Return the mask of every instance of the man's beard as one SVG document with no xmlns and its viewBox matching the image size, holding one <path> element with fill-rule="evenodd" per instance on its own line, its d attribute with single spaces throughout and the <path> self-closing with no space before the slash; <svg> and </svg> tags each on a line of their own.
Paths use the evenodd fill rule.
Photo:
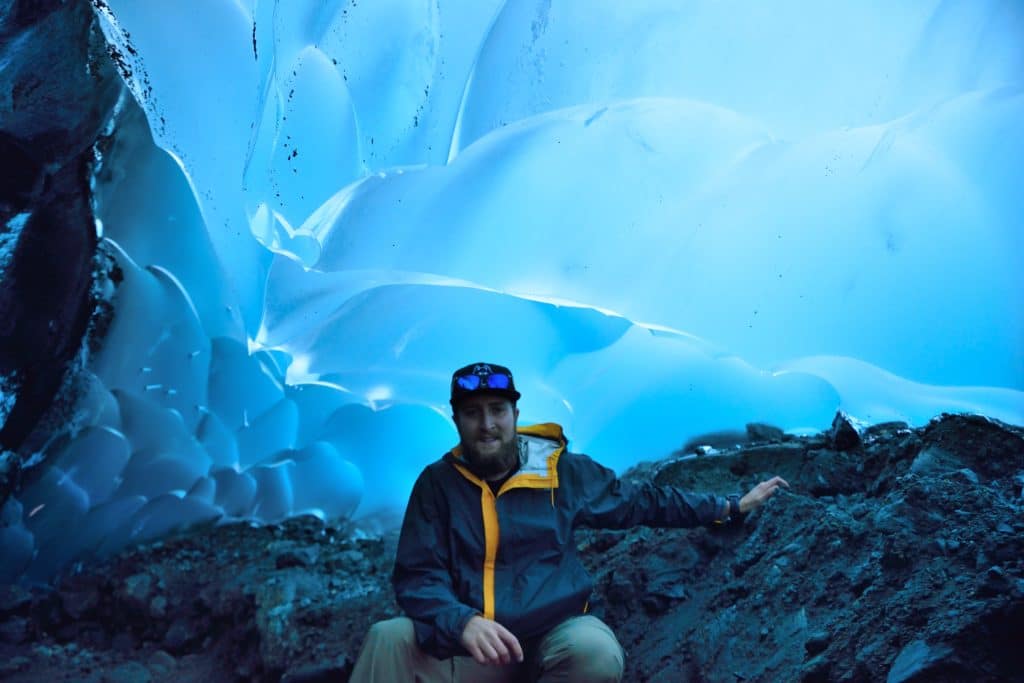
<svg viewBox="0 0 1024 683">
<path fill-rule="evenodd" d="M 517 465 L 519 460 L 518 445 L 518 436 L 513 436 L 510 440 L 502 443 L 501 448 L 494 454 L 482 455 L 474 445 L 467 443 L 463 443 L 463 456 L 473 472 L 482 479 L 487 480 L 499 477 L 509 472 Z"/>
</svg>

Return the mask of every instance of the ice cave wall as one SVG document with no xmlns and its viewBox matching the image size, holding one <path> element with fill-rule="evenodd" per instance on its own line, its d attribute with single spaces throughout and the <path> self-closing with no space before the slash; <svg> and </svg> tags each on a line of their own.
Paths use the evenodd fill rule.
<svg viewBox="0 0 1024 683">
<path fill-rule="evenodd" d="M 1024 9 L 1001 2 L 915 2 L 902 5 L 788 2 L 757 9 L 741 3 L 483 2 L 392 0 L 369 2 L 182 2 L 160 7 L 120 0 L 95 4 L 116 61 L 141 110 L 126 106 L 95 197 L 105 245 L 123 278 L 110 293 L 116 312 L 112 328 L 82 376 L 83 394 L 74 421 L 41 452 L 45 473 L 4 511 L 4 575 L 42 577 L 71 560 L 224 516 L 270 521 L 307 511 L 330 516 L 379 513 L 400 506 L 418 470 L 454 442 L 444 394 L 451 369 L 480 358 L 511 365 L 523 392 L 522 421 L 559 420 L 577 447 L 618 468 L 668 453 L 695 434 L 764 420 L 793 431 L 822 429 L 839 408 L 867 421 L 924 422 L 942 410 L 979 412 L 1014 423 L 1024 423 L 1024 300 L 1021 174 L 1024 155 Z"/>
</svg>

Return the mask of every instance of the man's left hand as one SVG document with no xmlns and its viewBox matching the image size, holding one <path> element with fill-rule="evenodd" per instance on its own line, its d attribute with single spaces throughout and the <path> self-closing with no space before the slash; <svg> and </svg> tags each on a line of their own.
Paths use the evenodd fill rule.
<svg viewBox="0 0 1024 683">
<path fill-rule="evenodd" d="M 760 483 L 740 499 L 739 505 L 741 515 L 753 510 L 760 506 L 777 492 L 779 488 L 783 486 L 789 489 L 789 484 L 779 476 L 776 476 L 771 479 Z"/>
</svg>

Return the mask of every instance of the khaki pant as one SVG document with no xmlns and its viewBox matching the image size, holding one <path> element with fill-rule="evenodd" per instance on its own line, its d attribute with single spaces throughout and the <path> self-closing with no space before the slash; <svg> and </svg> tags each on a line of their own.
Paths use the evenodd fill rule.
<svg viewBox="0 0 1024 683">
<path fill-rule="evenodd" d="M 624 666 L 624 653 L 613 633 L 600 619 L 588 615 L 569 619 L 554 628 L 541 639 L 535 651 L 526 653 L 525 663 L 502 666 L 482 665 L 466 655 L 440 660 L 421 651 L 416 644 L 412 620 L 402 617 L 376 623 L 371 627 L 350 679 L 352 683 L 433 683 L 448 682 L 511 683 L 520 681 L 557 682 L 616 683 L 621 680 Z"/>
</svg>

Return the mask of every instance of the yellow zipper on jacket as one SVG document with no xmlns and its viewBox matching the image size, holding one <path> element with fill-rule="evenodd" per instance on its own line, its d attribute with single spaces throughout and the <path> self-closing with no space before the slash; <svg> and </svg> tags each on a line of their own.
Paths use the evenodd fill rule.
<svg viewBox="0 0 1024 683">
<path fill-rule="evenodd" d="M 496 497 L 487 483 L 476 476 L 464 466 L 458 463 L 453 463 L 457 470 L 465 477 L 477 485 L 481 490 L 481 506 L 484 530 L 485 546 L 485 553 L 482 571 L 483 597 L 483 616 L 487 619 L 494 620 L 495 610 L 495 599 L 494 584 L 496 559 L 500 532 L 496 504 Z"/>
<path fill-rule="evenodd" d="M 464 477 L 478 486 L 481 490 L 481 505 L 485 542 L 485 553 L 482 571 L 483 603 L 483 616 L 492 621 L 495 617 L 495 592 L 494 588 L 496 563 L 500 534 L 496 503 L 497 497 L 486 482 L 475 475 L 465 466 L 456 461 L 452 464 Z M 530 474 L 514 475 L 499 489 L 497 496 L 513 488 L 533 488 L 537 489 L 550 488 L 552 492 L 552 505 L 554 505 L 554 488 L 558 487 L 557 472 L 557 460 L 565 448 L 565 444 L 560 427 L 553 424 L 542 424 L 518 429 L 518 434 L 543 436 L 549 438 L 557 436 L 562 443 L 548 458 L 548 477 Z M 451 451 L 456 458 L 461 458 L 461 447 L 458 446 Z"/>
</svg>

